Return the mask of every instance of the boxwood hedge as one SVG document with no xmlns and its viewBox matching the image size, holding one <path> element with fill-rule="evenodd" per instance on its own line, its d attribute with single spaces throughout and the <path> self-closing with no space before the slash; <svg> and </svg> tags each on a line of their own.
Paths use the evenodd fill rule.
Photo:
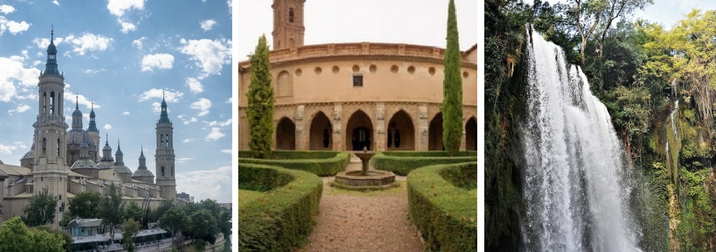
<svg viewBox="0 0 716 252">
<path fill-rule="evenodd" d="M 477 169 L 477 162 L 446 164 L 429 166 L 417 169 L 410 173 L 407 178 L 408 185 L 409 215 L 412 222 L 417 226 L 426 242 L 426 248 L 432 251 L 442 251 L 446 252 L 455 251 L 461 252 L 468 251 L 477 251 L 476 243 L 477 235 L 477 206 L 476 183 L 470 182 L 470 180 L 476 181 Z M 448 180 L 461 180 L 457 183 L 465 188 L 459 187 Z M 462 174 L 462 176 L 453 176 L 456 174 Z"/>
<path fill-rule="evenodd" d="M 311 232 L 318 209 L 323 186 L 322 180 L 314 174 L 306 172 L 265 165 L 244 163 L 239 168 L 239 188 L 243 190 L 262 189 L 268 189 L 261 198 L 256 198 L 246 204 L 240 204 L 239 211 L 239 251 L 292 251 L 302 246 Z M 278 186 L 272 188 L 268 186 Z"/>
<path fill-rule="evenodd" d="M 344 171 L 350 159 L 349 154 L 345 152 L 311 151 L 276 151 L 272 152 L 272 159 L 258 159 L 250 158 L 248 151 L 239 151 L 239 166 L 246 164 L 260 164 L 271 165 L 296 170 L 301 170 L 313 173 L 319 176 L 333 176 L 339 172 Z"/>
<path fill-rule="evenodd" d="M 379 152 L 371 159 L 371 163 L 375 169 L 390 171 L 397 175 L 405 176 L 413 170 L 422 167 L 430 165 L 459 163 L 477 161 L 476 152 L 472 151 L 468 152 L 459 152 L 458 156 L 452 157 L 448 156 L 447 152 L 441 151 L 415 152 L 399 152 Z"/>
</svg>

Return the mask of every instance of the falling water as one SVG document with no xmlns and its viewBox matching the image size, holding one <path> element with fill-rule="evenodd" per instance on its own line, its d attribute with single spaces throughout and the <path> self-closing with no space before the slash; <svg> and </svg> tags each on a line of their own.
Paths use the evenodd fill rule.
<svg viewBox="0 0 716 252">
<path fill-rule="evenodd" d="M 524 249 L 528 251 L 641 251 L 637 246 L 639 230 L 628 209 L 627 199 L 630 191 L 623 161 L 624 153 L 611 123 L 611 119 L 605 106 L 591 93 L 586 76 L 578 67 L 567 63 L 562 49 L 554 44 L 546 41 L 538 33 L 532 33 L 531 27 L 527 25 L 528 95 L 527 119 L 522 128 L 525 160 L 524 193 L 526 205 L 526 216 L 522 225 Z"/>
</svg>

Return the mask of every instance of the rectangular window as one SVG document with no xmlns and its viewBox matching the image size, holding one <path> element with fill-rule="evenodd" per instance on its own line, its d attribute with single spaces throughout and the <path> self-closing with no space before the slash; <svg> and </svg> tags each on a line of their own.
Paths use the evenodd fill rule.
<svg viewBox="0 0 716 252">
<path fill-rule="evenodd" d="M 353 86 L 356 87 L 362 87 L 363 85 L 363 76 L 361 75 L 354 75 L 353 78 Z"/>
</svg>

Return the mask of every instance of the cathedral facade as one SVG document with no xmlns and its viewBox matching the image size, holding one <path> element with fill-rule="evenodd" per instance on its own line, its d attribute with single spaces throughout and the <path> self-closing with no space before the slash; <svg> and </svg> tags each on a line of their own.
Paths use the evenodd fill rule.
<svg viewBox="0 0 716 252">
<path fill-rule="evenodd" d="M 418 151 L 443 150 L 442 138 L 443 60 L 446 49 L 421 45 L 365 42 L 304 45 L 304 0 L 274 0 L 272 6 L 274 14 L 273 46 L 269 53 L 272 82 L 275 97 L 273 146 L 277 149 L 290 150 L 323 150 L 346 151 L 367 149 L 380 151 L 393 150 L 414 150 Z M 462 53 L 463 125 L 461 150 L 477 150 L 477 45 Z M 239 62 L 239 149 L 248 149 L 249 129 L 246 111 L 248 104 L 245 98 L 249 90 L 251 67 L 248 61 Z"/>
<path fill-rule="evenodd" d="M 58 71 L 57 52 L 52 32 L 50 45 L 48 46 L 46 68 L 40 74 L 38 86 L 38 113 L 34 128 L 33 144 L 30 151 L 21 158 L 19 166 L 0 164 L 0 223 L 14 216 L 24 216 L 23 209 L 29 204 L 29 198 L 47 188 L 50 194 L 58 199 L 53 226 L 57 227 L 69 202 L 76 194 L 87 191 L 95 191 L 104 195 L 109 192 L 110 185 L 114 185 L 122 192 L 124 202 L 136 202 L 141 206 L 144 201 L 152 208 L 157 207 L 162 200 L 172 200 L 176 199 L 175 158 L 173 146 L 173 125 L 168 116 L 166 101 L 162 100 L 160 118 L 156 125 L 156 165 L 154 175 L 146 166 L 146 159 L 142 150 L 139 156 L 139 167 L 133 172 L 125 164 L 119 141 L 113 157 L 107 135 L 100 155 L 100 133 L 96 126 L 95 114 L 92 108 L 88 129 L 83 129 L 82 114 L 76 102 L 72 118 L 71 128 L 65 123 L 64 108 L 64 75 Z"/>
</svg>

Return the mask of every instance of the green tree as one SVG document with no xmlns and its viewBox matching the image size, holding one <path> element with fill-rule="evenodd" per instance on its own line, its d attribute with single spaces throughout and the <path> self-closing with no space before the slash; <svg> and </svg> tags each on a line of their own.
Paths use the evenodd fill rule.
<svg viewBox="0 0 716 252">
<path fill-rule="evenodd" d="M 174 202 L 171 200 L 162 200 L 162 201 L 158 207 L 152 211 L 151 210 L 150 222 L 156 222 L 168 211 L 172 208 L 174 207 Z"/>
<path fill-rule="evenodd" d="M 169 229 L 172 234 L 172 244 L 174 244 L 174 239 L 178 231 L 184 229 L 189 220 L 186 215 L 183 209 L 175 206 L 163 214 L 159 219 L 159 226 L 166 229 Z M 171 246 L 174 248 L 174 245 Z"/>
<path fill-rule="evenodd" d="M 216 235 L 218 232 L 218 228 L 216 218 L 209 209 L 202 209 L 192 214 L 189 218 L 189 222 L 190 221 L 188 230 L 190 230 L 193 238 L 196 239 L 206 241 L 212 243 L 216 242 Z"/>
<path fill-rule="evenodd" d="M 126 206 L 125 210 L 124 219 L 126 220 L 131 218 L 135 220 L 141 220 L 144 215 L 144 214 L 140 206 L 135 202 L 131 202 Z"/>
<path fill-rule="evenodd" d="M 442 107 L 443 125 L 443 144 L 450 156 L 455 156 L 459 151 L 462 135 L 462 119 L 463 115 L 462 106 L 462 97 L 461 60 L 459 44 L 459 38 L 456 18 L 454 1 L 450 0 L 448 10 L 447 33 L 447 43 L 444 61 L 444 72 L 443 89 L 444 95 Z"/>
<path fill-rule="evenodd" d="M 99 208 L 98 215 L 102 220 L 102 224 L 109 226 L 110 235 L 112 242 L 114 241 L 115 227 L 123 222 L 124 218 L 124 205 L 122 201 L 122 195 L 120 189 L 113 184 L 110 187 L 109 193 L 101 200 Z"/>
<path fill-rule="evenodd" d="M 53 232 L 49 232 L 44 229 L 28 229 L 22 221 L 21 218 L 16 216 L 5 222 L 0 226 L 0 251 L 33 251 L 60 252 L 65 251 L 66 242 L 65 238 L 61 235 Z"/>
<path fill-rule="evenodd" d="M 32 227 L 35 226 L 50 224 L 54 222 L 56 208 L 57 206 L 57 199 L 52 195 L 50 195 L 47 187 L 44 187 L 39 193 L 34 195 L 29 199 L 29 203 L 23 210 L 26 216 L 23 218 L 23 222 Z"/>
<path fill-rule="evenodd" d="M 64 242 L 63 246 L 63 250 L 66 252 L 71 252 L 70 247 L 73 242 L 71 235 L 68 232 L 55 229 L 45 225 L 46 226 L 39 226 L 35 228 L 36 230 L 41 231 L 41 230 L 54 235 L 61 238 Z"/>
<path fill-rule="evenodd" d="M 262 35 L 256 48 L 254 54 L 250 56 L 251 79 L 247 96 L 248 102 L 247 115 L 249 126 L 249 147 L 254 158 L 270 158 L 273 129 L 273 112 L 274 100 L 270 71 L 269 52 L 265 36 Z"/>
<path fill-rule="evenodd" d="M 136 251 L 136 247 L 133 242 L 133 240 L 138 232 L 140 231 L 140 223 L 136 221 L 131 217 L 123 221 L 122 228 L 122 235 L 124 242 L 123 248 L 128 252 L 132 252 Z"/>
<path fill-rule="evenodd" d="M 74 198 L 69 200 L 69 204 L 68 211 L 69 209 L 70 218 L 78 217 L 83 218 L 97 218 L 98 209 L 102 198 L 100 193 L 96 191 L 87 191 L 76 194 Z"/>
</svg>

